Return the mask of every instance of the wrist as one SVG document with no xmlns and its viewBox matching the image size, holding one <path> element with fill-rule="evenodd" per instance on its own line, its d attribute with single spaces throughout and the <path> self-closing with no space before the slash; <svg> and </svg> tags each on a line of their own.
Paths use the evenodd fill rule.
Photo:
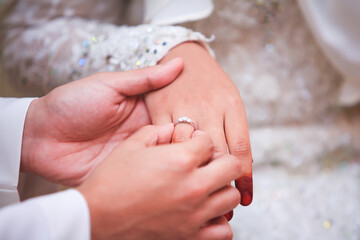
<svg viewBox="0 0 360 240">
<path fill-rule="evenodd" d="M 179 82 L 185 81 L 190 82 L 193 84 L 197 82 L 204 82 L 204 79 L 207 79 L 213 77 L 214 73 L 218 74 L 223 72 L 220 66 L 205 48 L 200 44 L 196 42 L 185 42 L 173 48 L 159 63 L 164 63 L 178 57 L 182 58 L 184 62 L 184 67 L 181 73 L 174 82 L 174 84 L 180 84 Z"/>
<path fill-rule="evenodd" d="M 38 137 L 35 130 L 36 128 L 36 121 L 41 119 L 40 118 L 36 118 L 36 110 L 39 103 L 40 99 L 34 99 L 30 104 L 27 111 L 24 124 L 24 127 L 22 139 L 21 152 L 20 171 L 25 172 L 32 172 L 31 169 L 31 165 L 32 159 L 36 159 L 34 157 L 36 148 L 35 144 L 37 141 L 37 137 Z"/>
<path fill-rule="evenodd" d="M 102 230 L 102 229 L 107 228 L 103 226 L 107 224 L 106 218 L 103 217 L 101 213 L 101 209 L 99 209 L 103 204 L 102 199 L 97 197 L 100 195 L 96 193 L 96 189 L 94 193 L 94 188 L 96 188 L 96 184 L 89 187 L 87 183 L 85 183 L 76 188 L 76 190 L 82 195 L 85 200 L 87 204 L 89 214 L 90 224 L 90 231 L 91 239 L 94 240 L 98 239 L 102 239 L 101 236 L 106 235 Z"/>
<path fill-rule="evenodd" d="M 214 60 L 206 48 L 198 42 L 193 41 L 189 41 L 180 44 L 170 50 L 166 56 L 162 59 L 161 58 L 160 63 L 163 63 L 171 60 L 178 57 L 184 58 L 183 59 L 185 63 L 185 61 L 190 62 L 188 61 L 193 62 L 195 58 L 196 60 L 200 59 L 209 58 L 213 60 Z"/>
</svg>

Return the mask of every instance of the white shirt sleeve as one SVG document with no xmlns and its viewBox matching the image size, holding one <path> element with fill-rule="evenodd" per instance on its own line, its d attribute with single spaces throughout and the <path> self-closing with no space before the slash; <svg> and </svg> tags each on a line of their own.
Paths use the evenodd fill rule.
<svg viewBox="0 0 360 240">
<path fill-rule="evenodd" d="M 11 205 L 0 210 L 0 239 L 13 240 L 21 240 L 25 239 L 32 240 L 86 240 L 90 239 L 90 219 L 87 204 L 80 192 L 74 189 L 65 191 L 28 200 L 22 203 Z"/>
<path fill-rule="evenodd" d="M 33 98 L 23 98 L 19 99 L 11 98 L 0 98 L 0 207 L 19 201 L 17 189 L 19 174 L 20 158 L 23 129 L 27 110 Z"/>
<path fill-rule="evenodd" d="M 21 146 L 24 124 L 28 107 L 33 99 L 31 98 L 14 99 L 10 98 L 0 98 L 0 207 L 10 205 L 0 210 L 0 239 L 12 240 L 23 239 L 48 239 L 52 240 L 63 239 L 75 240 L 90 239 L 90 217 L 86 201 L 78 191 L 74 190 L 70 190 L 58 193 L 36 198 L 20 203 L 8 205 L 19 201 L 17 189 L 21 152 Z"/>
</svg>

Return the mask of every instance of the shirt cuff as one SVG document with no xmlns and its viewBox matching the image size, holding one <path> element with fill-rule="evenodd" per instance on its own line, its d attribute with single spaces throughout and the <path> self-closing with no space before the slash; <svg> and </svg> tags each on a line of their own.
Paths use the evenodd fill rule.
<svg viewBox="0 0 360 240">
<path fill-rule="evenodd" d="M 22 141 L 24 124 L 28 107 L 34 98 L 21 98 L 17 99 L 13 98 L 0 98 L 0 164 L 0 193 L 3 198 L 0 201 L 0 207 L 12 203 L 19 201 L 17 190 L 17 187 L 19 175 L 19 171 L 21 156 L 21 145 Z"/>
<path fill-rule="evenodd" d="M 47 221 L 50 237 L 53 240 L 59 240 L 66 239 L 71 240 L 86 239 L 90 239 L 90 216 L 86 200 L 79 191 L 72 189 L 61 192 L 36 198 L 32 200 L 29 200 L 29 202 L 33 201 L 42 211 Z"/>
</svg>

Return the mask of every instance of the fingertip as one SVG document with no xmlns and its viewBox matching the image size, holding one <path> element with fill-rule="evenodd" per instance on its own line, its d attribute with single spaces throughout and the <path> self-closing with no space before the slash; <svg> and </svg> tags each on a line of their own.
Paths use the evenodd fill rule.
<svg viewBox="0 0 360 240">
<path fill-rule="evenodd" d="M 204 135 L 206 135 L 206 132 L 199 130 L 197 130 L 193 132 L 191 137 L 193 138 L 196 137 L 194 138 Z"/>
<path fill-rule="evenodd" d="M 205 132 L 200 130 L 196 130 L 196 131 L 192 133 L 191 137 L 191 141 L 193 141 L 194 142 L 190 144 L 192 144 L 196 142 L 202 146 L 202 150 L 208 153 L 205 154 L 210 158 L 212 158 L 214 153 L 214 149 L 215 149 L 214 143 L 211 138 L 209 134 Z"/>
<path fill-rule="evenodd" d="M 163 64 L 161 64 L 147 68 L 143 69 L 143 75 L 139 78 L 140 80 L 138 85 L 142 85 L 142 89 L 135 91 L 135 94 L 145 93 L 151 91 L 164 87 L 173 82 L 181 72 L 183 68 L 183 60 L 180 58 L 176 58 Z"/>
<path fill-rule="evenodd" d="M 183 59 L 179 57 L 177 57 L 173 59 L 164 63 L 163 66 L 173 66 L 180 67 L 182 68 L 184 64 Z"/>
<path fill-rule="evenodd" d="M 171 60 L 159 65 L 160 67 L 164 68 L 165 72 L 168 72 L 167 77 L 170 79 L 174 79 L 179 75 L 182 70 L 184 66 L 184 63 L 182 58 L 178 57 Z"/>
<path fill-rule="evenodd" d="M 165 144 L 170 143 L 171 138 L 174 130 L 174 124 L 172 123 L 168 123 L 163 125 L 157 126 L 158 130 L 158 144 Z"/>
<path fill-rule="evenodd" d="M 136 132 L 130 136 L 129 136 L 127 140 L 132 140 L 141 144 L 147 147 L 154 146 L 161 144 L 170 143 L 170 140 L 173 132 L 173 128 L 174 128 L 172 123 L 168 124 L 162 125 L 161 126 L 157 125 L 148 125 L 141 128 Z"/>
<path fill-rule="evenodd" d="M 252 194 L 251 194 L 247 191 L 243 192 L 241 194 L 241 205 L 243 206 L 247 206 L 251 204 L 252 200 Z"/>
<path fill-rule="evenodd" d="M 253 181 L 252 177 L 242 177 L 238 179 L 235 182 L 236 187 L 237 187 L 241 194 L 241 200 L 240 204 L 243 206 L 247 206 L 250 205 L 253 199 Z"/>
</svg>

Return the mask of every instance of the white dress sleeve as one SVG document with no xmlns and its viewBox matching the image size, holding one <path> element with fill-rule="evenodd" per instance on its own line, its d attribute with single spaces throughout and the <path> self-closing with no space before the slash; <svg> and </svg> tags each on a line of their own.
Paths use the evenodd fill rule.
<svg viewBox="0 0 360 240">
<path fill-rule="evenodd" d="M 66 191 L 31 199 L 24 202 L 8 206 L 0 210 L 0 239 L 13 240 L 21 240 L 25 239 L 32 240 L 86 240 L 90 239 L 90 219 L 87 204 L 81 193 L 76 190 L 68 190 Z"/>
<path fill-rule="evenodd" d="M 20 162 L 22 137 L 24 124 L 27 110 L 33 98 L 27 98 L 18 99 L 10 98 L 0 98 L 0 207 L 13 203 L 18 202 L 19 198 L 17 188 L 18 183 Z"/>
<path fill-rule="evenodd" d="M 302 0 L 298 2 L 308 23 L 320 46 L 326 55 L 336 68 L 343 74 L 345 81 L 342 87 L 339 98 L 340 103 L 346 105 L 351 105 L 360 101 L 360 30 L 359 26 L 360 22 L 360 1 L 346 0 L 341 1 L 333 0 L 321 1 L 323 0 Z"/>
<path fill-rule="evenodd" d="M 4 64 L 9 76 L 10 81 L 15 82 L 17 88 L 41 88 L 44 94 L 55 87 L 100 71 L 124 71 L 154 65 L 167 54 L 170 49 L 179 44 L 188 41 L 196 41 L 205 45 L 208 40 L 202 34 L 183 27 L 170 26 L 141 25 L 136 27 L 120 26 L 116 25 L 115 17 L 120 15 L 122 9 L 114 7 L 113 1 L 88 0 L 68 1 L 53 1 L 41 0 L 35 1 L 19 0 L 15 7 L 5 21 L 5 41 L 3 53 L 5 59 Z M 99 10 L 84 11 L 90 6 Z"/>
</svg>

